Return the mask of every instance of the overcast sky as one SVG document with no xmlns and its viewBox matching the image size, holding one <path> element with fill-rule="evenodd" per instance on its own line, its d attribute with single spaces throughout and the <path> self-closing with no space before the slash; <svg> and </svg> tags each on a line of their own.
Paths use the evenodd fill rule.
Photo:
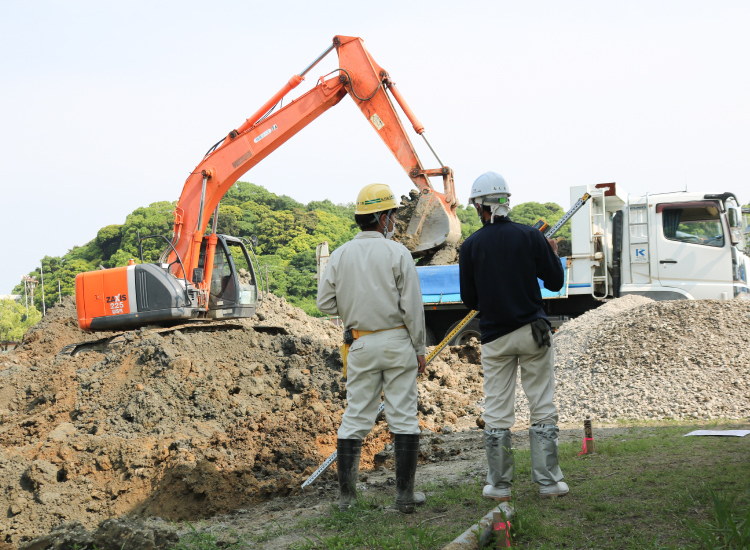
<svg viewBox="0 0 750 550">
<path fill-rule="evenodd" d="M 334 34 L 362 36 L 372 56 L 390 74 L 427 131 L 427 136 L 445 164 L 454 168 L 459 199 L 465 204 L 472 180 L 488 169 L 504 174 L 512 190 L 512 202 L 551 201 L 569 207 L 569 186 L 614 181 L 633 194 L 678 190 L 734 191 L 745 204 L 750 200 L 750 1 L 550 1 L 270 2 L 49 1 L 0 3 L 0 79 L 0 154 L 3 192 L 0 294 L 9 291 L 45 255 L 59 255 L 92 239 L 103 225 L 122 223 L 131 210 L 158 201 L 178 199 L 185 179 L 209 147 L 242 122 L 329 45 Z M 351 100 L 346 98 L 242 178 L 303 202 L 327 198 L 337 203 L 353 201 L 361 185 L 372 182 L 388 182 L 400 196 L 413 185 Z M 290 99 L 311 88 L 317 78 L 338 66 L 334 52 L 312 71 Z M 425 167 L 439 167 L 419 138 L 411 133 Z"/>
</svg>

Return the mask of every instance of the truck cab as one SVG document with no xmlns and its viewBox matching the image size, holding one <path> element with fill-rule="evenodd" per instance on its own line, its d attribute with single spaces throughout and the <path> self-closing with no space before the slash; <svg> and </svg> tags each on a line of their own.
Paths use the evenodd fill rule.
<svg viewBox="0 0 750 550">
<path fill-rule="evenodd" d="M 593 198 L 572 220 L 572 260 L 569 289 L 570 297 L 587 296 L 595 300 L 632 294 L 646 296 L 656 300 L 749 298 L 747 246 L 739 200 L 731 193 L 675 192 L 632 196 L 613 184 L 601 184 L 597 186 L 580 186 L 571 188 L 571 199 L 589 189 Z"/>
</svg>

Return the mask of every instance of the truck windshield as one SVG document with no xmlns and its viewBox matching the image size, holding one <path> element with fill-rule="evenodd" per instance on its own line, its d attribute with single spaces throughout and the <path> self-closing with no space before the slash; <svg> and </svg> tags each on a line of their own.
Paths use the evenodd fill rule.
<svg viewBox="0 0 750 550">
<path fill-rule="evenodd" d="M 686 243 L 717 247 L 723 247 L 725 239 L 718 207 L 704 207 L 676 208 L 668 207 L 663 209 L 663 227 L 664 237 L 667 239 Z"/>
</svg>

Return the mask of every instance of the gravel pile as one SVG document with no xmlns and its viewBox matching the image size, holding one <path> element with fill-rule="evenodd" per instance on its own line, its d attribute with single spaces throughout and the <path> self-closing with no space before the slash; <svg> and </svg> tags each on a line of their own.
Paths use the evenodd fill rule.
<svg viewBox="0 0 750 550">
<path fill-rule="evenodd" d="M 561 422 L 578 422 L 587 416 L 604 421 L 627 419 L 744 419 L 750 415 L 750 302 L 741 300 L 723 301 L 710 300 L 653 302 L 645 298 L 627 297 L 612 301 L 566 324 L 554 338 L 557 387 L 556 396 Z M 519 390 L 516 408 L 517 420 L 528 419 L 528 402 Z"/>
</svg>

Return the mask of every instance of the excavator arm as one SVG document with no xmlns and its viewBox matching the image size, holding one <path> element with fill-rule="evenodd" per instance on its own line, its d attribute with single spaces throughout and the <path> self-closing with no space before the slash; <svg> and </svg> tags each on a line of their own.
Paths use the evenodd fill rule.
<svg viewBox="0 0 750 550">
<path fill-rule="evenodd" d="M 240 281 L 230 248 L 241 249 L 252 273 L 253 269 L 242 239 L 216 234 L 216 220 L 221 199 L 237 179 L 326 111 L 349 94 L 421 193 L 403 241 L 415 255 L 458 241 L 461 228 L 455 213 L 456 203 L 452 170 L 442 165 L 436 169 L 424 169 L 395 109 L 391 96 L 399 104 L 417 133 L 424 138 L 424 128 L 411 111 L 388 74 L 372 59 L 360 38 L 335 36 L 330 47 L 299 75 L 294 75 L 286 85 L 241 125 L 210 150 L 185 182 L 175 213 L 174 234 L 169 246 L 157 264 L 138 264 L 78 274 L 76 278 L 76 298 L 79 326 L 85 330 L 115 330 L 154 324 L 172 324 L 198 318 L 228 319 L 253 316 L 257 302 L 257 285 L 253 273 L 249 284 Z M 339 55 L 339 68 L 319 80 L 314 88 L 274 112 L 275 108 L 285 95 L 303 81 L 305 75 L 333 48 Z M 444 192 L 432 188 L 428 177 L 443 177 Z M 209 236 L 204 236 L 212 211 L 214 215 L 214 226 Z M 213 273 L 214 260 L 220 269 Z"/>
<path fill-rule="evenodd" d="M 349 94 L 422 194 L 416 212 L 407 229 L 412 241 L 411 250 L 418 255 L 447 243 L 456 243 L 460 237 L 460 225 L 455 212 L 456 202 L 452 170 L 445 166 L 427 171 L 421 163 L 387 91 L 396 99 L 418 134 L 424 136 L 424 128 L 413 114 L 388 74 L 371 57 L 360 38 L 336 36 L 331 46 L 305 70 L 291 78 L 286 85 L 238 128 L 229 133 L 223 141 L 207 154 L 185 182 L 175 213 L 173 246 L 181 257 L 189 279 L 203 289 L 210 278 L 213 243 L 209 240 L 208 254 L 204 265 L 207 271 L 203 276 L 192 274 L 198 266 L 201 244 L 210 215 L 217 209 L 221 199 L 237 179 L 274 151 L 302 129 Z M 329 78 L 321 77 L 314 88 L 275 112 L 268 114 L 281 99 L 304 79 L 304 75 L 335 47 L 339 57 L 339 67 Z M 444 192 L 437 192 L 427 178 L 441 175 L 444 183 Z M 182 276 L 179 264 L 175 263 L 172 271 Z M 176 260 L 173 252 L 168 260 Z"/>
</svg>

